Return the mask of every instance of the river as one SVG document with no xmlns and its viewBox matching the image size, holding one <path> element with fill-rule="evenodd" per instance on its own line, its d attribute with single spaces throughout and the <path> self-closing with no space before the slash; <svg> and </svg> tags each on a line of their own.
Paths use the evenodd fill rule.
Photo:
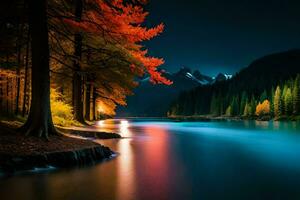
<svg viewBox="0 0 300 200">
<path fill-rule="evenodd" d="M 125 139 L 98 141 L 114 150 L 117 154 L 115 158 L 101 163 L 95 166 L 78 169 L 41 171 L 37 173 L 27 173 L 0 180 L 0 200 L 12 200 L 16 199 L 29 200 L 41 199 L 46 200 L 55 200 L 59 199 L 68 200 L 110 199 L 125 200 L 158 200 L 216 199 L 300 199 L 300 124 L 293 122 L 257 122 L 253 121 L 231 122 L 174 122 L 166 120 L 148 119 L 134 120 L 114 120 L 97 122 L 97 129 L 102 130 L 120 132 Z"/>
</svg>

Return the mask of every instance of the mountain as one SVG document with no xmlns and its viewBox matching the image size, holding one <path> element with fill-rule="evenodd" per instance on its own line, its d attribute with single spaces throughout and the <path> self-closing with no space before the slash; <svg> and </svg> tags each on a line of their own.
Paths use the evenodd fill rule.
<svg viewBox="0 0 300 200">
<path fill-rule="evenodd" d="M 215 77 L 214 77 L 211 83 L 219 82 L 228 80 L 232 78 L 232 75 L 222 74 L 224 73 L 220 73 Z"/>
<path fill-rule="evenodd" d="M 174 73 L 170 73 L 166 71 L 161 71 L 165 77 L 174 82 L 171 86 L 161 85 L 154 85 L 149 82 L 149 77 L 145 77 L 139 81 L 139 86 L 135 90 L 133 96 L 128 97 L 126 107 L 119 107 L 117 110 L 117 116 L 122 117 L 133 117 L 137 116 L 152 117 L 158 117 L 165 116 L 170 106 L 171 102 L 175 100 L 178 95 L 183 91 L 189 90 L 195 88 L 199 86 L 213 83 L 214 79 L 211 77 L 202 74 L 197 70 L 192 73 L 192 70 L 186 67 L 182 67 L 178 72 Z"/>
<path fill-rule="evenodd" d="M 247 103 L 252 106 L 252 115 L 255 110 L 255 105 L 267 99 L 271 101 L 277 86 L 280 86 L 282 91 L 295 88 L 294 83 L 297 74 L 300 74 L 300 50 L 298 49 L 277 53 L 265 56 L 256 60 L 231 78 L 224 74 L 219 74 L 215 79 L 215 83 L 208 85 L 200 86 L 193 90 L 182 92 L 177 99 L 172 105 L 170 110 L 169 110 L 172 115 L 194 115 L 217 114 L 221 115 L 225 114 L 226 110 L 235 114 L 243 114 L 245 105 Z"/>
<path fill-rule="evenodd" d="M 193 73 L 193 75 L 200 83 L 204 85 L 209 84 L 211 84 L 214 80 L 214 78 L 201 74 L 199 70 L 195 70 Z"/>
</svg>

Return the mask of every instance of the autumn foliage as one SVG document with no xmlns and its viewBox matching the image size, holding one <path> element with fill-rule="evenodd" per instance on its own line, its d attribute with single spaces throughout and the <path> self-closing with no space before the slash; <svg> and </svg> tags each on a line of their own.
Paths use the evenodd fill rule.
<svg viewBox="0 0 300 200">
<path fill-rule="evenodd" d="M 18 7 L 13 1 L 11 7 L 18 10 L 17 15 L 3 21 L 7 24 L 1 33 L 0 60 L 0 112 L 6 115 L 13 116 L 21 115 L 24 117 L 29 116 L 30 110 L 40 110 L 45 107 L 53 116 L 44 114 L 41 125 L 33 124 L 32 121 L 37 121 L 41 119 L 29 119 L 24 131 L 35 129 L 47 136 L 47 128 L 53 130 L 52 120 L 56 125 L 72 125 L 75 120 L 81 123 L 99 118 L 99 116 L 114 116 L 117 105 L 126 106 L 126 97 L 133 94 L 133 89 L 138 86 L 135 77 L 149 74 L 151 83 L 169 85 L 173 83 L 164 77 L 158 68 L 165 63 L 163 59 L 148 55 L 148 51 L 143 42 L 150 40 L 162 33 L 164 29 L 164 23 L 150 28 L 145 26 L 145 20 L 149 13 L 143 9 L 148 0 L 44 0 L 43 4 L 39 1 L 40 10 L 32 1 L 25 1 L 26 6 Z M 47 90 L 43 95 L 38 94 L 44 92 L 39 88 L 34 92 L 32 85 L 37 86 L 36 81 L 45 85 L 43 89 Z M 43 96 L 43 103 L 30 103 L 35 99 Z M 35 52 L 43 53 L 43 57 L 32 53 L 34 48 L 40 50 Z M 29 20 L 44 19 L 39 25 Z M 38 14 L 41 16 L 28 18 L 30 14 Z M 44 80 L 39 80 L 40 75 L 46 76 Z M 48 86 L 52 88 L 50 96 L 48 91 Z M 41 24 L 45 25 L 42 34 Z M 43 48 L 38 49 L 40 44 L 44 44 Z M 48 106 L 49 102 L 49 96 L 51 101 L 51 106 Z M 44 61 L 48 63 L 35 64 Z M 28 128 L 31 124 L 35 128 Z M 50 73 L 50 81 L 47 80 Z M 32 73 L 34 68 L 36 73 Z"/>
<path fill-rule="evenodd" d="M 51 107 L 53 123 L 56 125 L 63 126 L 67 126 L 78 125 L 74 119 L 73 114 L 72 107 L 64 101 L 64 96 L 59 92 L 55 89 L 52 88 L 51 91 L 50 95 Z"/>
<path fill-rule="evenodd" d="M 148 56 L 148 51 L 141 44 L 141 42 L 149 40 L 163 32 L 164 28 L 164 24 L 159 24 L 158 26 L 151 28 L 144 27 L 143 24 L 148 14 L 140 4 L 136 5 L 133 3 L 127 3 L 123 0 L 114 0 L 109 3 L 103 0 L 88 1 L 89 8 L 85 13 L 82 19 L 79 21 L 72 18 L 63 20 L 76 30 L 81 31 L 94 36 L 98 36 L 107 43 L 112 44 L 124 51 L 129 55 L 128 61 L 130 63 L 131 70 L 141 75 L 146 72 L 150 73 L 152 83 L 160 83 L 170 85 L 172 82 L 163 77 L 156 69 L 164 63 L 164 59 Z M 145 4 L 145 1 L 141 2 Z"/>
<path fill-rule="evenodd" d="M 256 108 L 256 112 L 255 112 L 257 116 L 261 116 L 270 114 L 270 102 L 268 100 L 264 100 L 266 101 L 263 101 L 263 103 L 259 103 Z"/>
</svg>

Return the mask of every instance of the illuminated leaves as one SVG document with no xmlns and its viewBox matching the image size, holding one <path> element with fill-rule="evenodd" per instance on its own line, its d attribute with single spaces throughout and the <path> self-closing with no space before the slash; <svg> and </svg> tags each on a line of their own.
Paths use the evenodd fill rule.
<svg viewBox="0 0 300 200">
<path fill-rule="evenodd" d="M 156 69 L 164 63 L 163 59 L 151 57 L 147 55 L 147 50 L 144 50 L 140 43 L 152 39 L 164 31 L 164 24 L 159 24 L 158 26 L 151 28 L 144 27 L 143 24 L 148 14 L 141 5 L 136 5 L 132 3 L 126 3 L 122 0 L 116 0 L 109 3 L 102 0 L 97 0 L 93 2 L 90 2 L 90 6 L 83 18 L 80 22 L 70 19 L 65 19 L 65 22 L 78 31 L 84 32 L 94 36 L 102 38 L 106 44 L 110 44 L 115 45 L 128 52 L 134 60 L 134 61 L 128 58 L 128 62 L 132 62 L 130 66 L 133 71 L 143 72 L 148 72 L 152 76 L 150 80 L 154 83 L 171 84 L 172 82 L 163 77 Z M 139 1 L 139 3 L 144 3 L 147 1 Z"/>
<path fill-rule="evenodd" d="M 258 116 L 261 116 L 270 114 L 270 102 L 268 100 L 264 100 L 263 103 L 259 103 L 256 108 L 256 112 L 254 113 Z"/>
<path fill-rule="evenodd" d="M 72 108 L 69 104 L 65 103 L 63 95 L 60 93 L 55 89 L 51 88 L 50 98 L 51 104 L 51 109 L 53 121 L 55 125 L 64 126 L 68 126 L 77 125 L 75 121 L 74 121 Z"/>
</svg>

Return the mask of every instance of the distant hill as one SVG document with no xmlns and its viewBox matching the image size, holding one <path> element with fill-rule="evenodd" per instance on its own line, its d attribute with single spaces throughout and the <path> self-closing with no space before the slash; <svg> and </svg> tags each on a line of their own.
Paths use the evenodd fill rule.
<svg viewBox="0 0 300 200">
<path fill-rule="evenodd" d="M 197 70 L 193 72 L 188 67 L 182 67 L 179 71 L 175 73 L 170 73 L 162 70 L 163 75 L 168 79 L 173 81 L 173 84 L 169 86 L 163 85 L 154 85 L 149 82 L 149 78 L 145 77 L 139 81 L 139 87 L 135 89 L 133 96 L 128 97 L 127 104 L 129 104 L 125 107 L 119 107 L 117 110 L 117 116 L 122 117 L 158 117 L 165 116 L 170 106 L 171 102 L 173 102 L 181 92 L 203 85 L 211 84 L 217 80 L 211 77 L 202 74 Z"/>
<path fill-rule="evenodd" d="M 285 52 L 277 53 L 265 56 L 253 62 L 246 68 L 242 70 L 233 77 L 229 82 L 232 85 L 236 85 L 235 89 L 238 91 L 243 90 L 251 91 L 259 93 L 265 89 L 269 89 L 273 86 L 278 84 L 282 81 L 295 77 L 300 71 L 300 49 L 296 49 L 288 51 Z"/>
<path fill-rule="evenodd" d="M 244 111 L 245 102 L 253 105 L 252 113 L 255 109 L 255 105 L 261 101 L 267 99 L 271 102 L 274 91 L 278 85 L 282 87 L 280 89 L 287 88 L 293 89 L 294 86 L 291 80 L 295 78 L 300 72 L 300 50 L 297 49 L 284 52 L 272 54 L 261 58 L 253 62 L 246 68 L 242 70 L 230 79 L 228 79 L 222 75 L 217 75 L 218 82 L 208 85 L 203 85 L 193 89 L 181 93 L 169 110 L 172 115 L 196 115 L 209 114 L 224 115 L 229 106 L 235 109 L 234 113 L 242 115 Z"/>
</svg>

